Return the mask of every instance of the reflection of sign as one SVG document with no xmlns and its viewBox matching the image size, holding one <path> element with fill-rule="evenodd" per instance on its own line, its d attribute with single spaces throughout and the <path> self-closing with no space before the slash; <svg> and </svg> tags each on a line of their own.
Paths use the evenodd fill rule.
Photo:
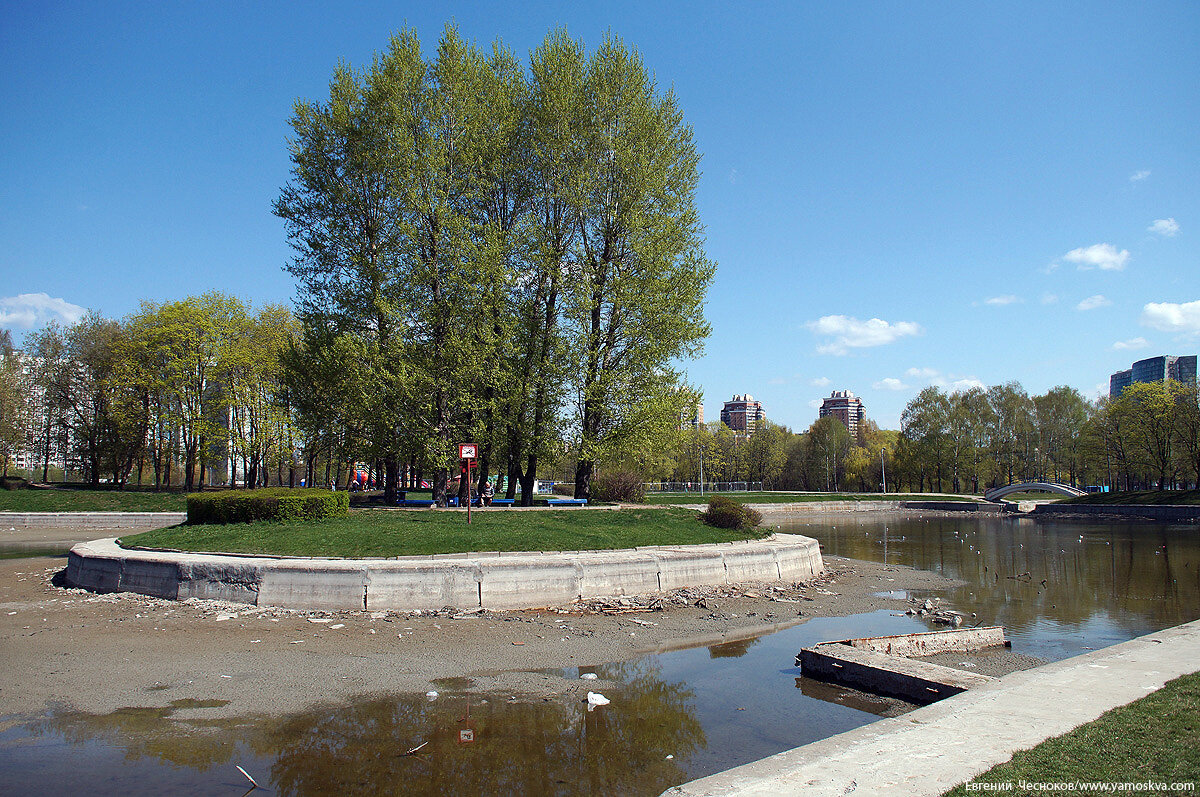
<svg viewBox="0 0 1200 797">
<path fill-rule="evenodd" d="M 477 458 L 477 445 L 472 443 L 460 444 L 459 449 L 459 457 L 462 459 L 473 459 Z"/>
<path fill-rule="evenodd" d="M 459 743 L 474 743 L 474 729 L 460 729 L 459 734 Z"/>
</svg>

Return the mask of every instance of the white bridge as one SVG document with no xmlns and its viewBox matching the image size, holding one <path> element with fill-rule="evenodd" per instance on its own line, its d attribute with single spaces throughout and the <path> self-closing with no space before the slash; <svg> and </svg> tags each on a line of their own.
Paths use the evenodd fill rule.
<svg viewBox="0 0 1200 797">
<path fill-rule="evenodd" d="M 1031 481 L 1011 484 L 1001 487 L 991 489 L 985 492 L 984 499 L 991 501 L 998 501 L 1008 495 L 1015 493 L 1029 491 L 1036 491 L 1056 493 L 1071 497 L 1086 495 L 1086 491 L 1064 484 L 1040 481 Z"/>
</svg>

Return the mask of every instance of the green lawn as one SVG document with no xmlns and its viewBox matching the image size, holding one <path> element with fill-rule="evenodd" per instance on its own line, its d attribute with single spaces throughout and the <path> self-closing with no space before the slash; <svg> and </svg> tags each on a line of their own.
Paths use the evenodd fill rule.
<svg viewBox="0 0 1200 797">
<path fill-rule="evenodd" d="M 1050 739 L 1031 749 L 1016 753 L 1011 760 L 977 777 L 972 783 L 1013 783 L 1011 790 L 985 792 L 982 788 L 972 791 L 961 785 L 946 793 L 945 797 L 964 797 L 969 794 L 998 793 L 1011 796 L 1079 793 L 1063 791 L 1036 791 L 1017 788 L 1017 782 L 1023 780 L 1032 784 L 1081 782 L 1094 783 L 1197 782 L 1200 778 L 1200 672 L 1170 681 L 1160 690 L 1132 703 L 1109 711 L 1096 720 L 1061 736 Z M 1191 791 L 1154 791 L 1153 794 L 1195 794 Z"/>
<path fill-rule="evenodd" d="M 921 494 L 843 493 L 804 493 L 763 491 L 761 492 L 740 492 L 717 493 L 742 503 L 793 503 L 846 501 L 971 501 L 969 497 Z M 692 493 L 648 493 L 645 500 L 649 504 L 703 504 L 715 493 Z"/>
<path fill-rule="evenodd" d="M 79 512 L 102 511 L 154 512 L 186 512 L 186 495 L 181 492 L 158 492 L 98 490 L 62 488 L 64 489 L 51 489 L 0 490 L 0 511 L 31 512 Z"/>
<path fill-rule="evenodd" d="M 694 511 L 680 508 L 650 508 L 617 511 L 580 509 L 532 511 L 495 510 L 474 512 L 469 526 L 465 512 L 436 510 L 352 510 L 349 517 L 316 521 L 219 525 L 178 526 L 121 537 L 122 545 L 197 551 L 261 554 L 348 557 L 383 557 L 481 551 L 539 551 L 616 549 L 650 545 L 678 545 L 725 542 L 769 534 L 767 529 L 751 532 L 722 530 L 702 525 Z"/>
<path fill-rule="evenodd" d="M 1169 490 L 1165 491 L 1140 491 L 1097 493 L 1066 499 L 1060 502 L 1065 504 L 1150 505 L 1191 505 L 1200 504 L 1200 490 Z"/>
</svg>

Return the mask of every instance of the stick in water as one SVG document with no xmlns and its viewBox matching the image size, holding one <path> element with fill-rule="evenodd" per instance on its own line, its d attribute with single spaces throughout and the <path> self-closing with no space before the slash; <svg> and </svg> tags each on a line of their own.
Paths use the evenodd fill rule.
<svg viewBox="0 0 1200 797">
<path fill-rule="evenodd" d="M 254 788 L 261 788 L 252 776 L 244 769 L 239 765 L 234 765 L 250 782 Z"/>
</svg>

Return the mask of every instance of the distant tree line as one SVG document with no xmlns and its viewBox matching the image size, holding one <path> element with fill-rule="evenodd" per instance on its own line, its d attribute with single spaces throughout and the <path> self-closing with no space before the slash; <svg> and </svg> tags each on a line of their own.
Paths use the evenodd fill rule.
<svg viewBox="0 0 1200 797">
<path fill-rule="evenodd" d="M 280 353 L 297 334 L 296 322 L 288 309 L 270 304 L 255 313 L 238 299 L 216 292 L 175 302 L 143 304 L 140 311 L 118 322 L 91 312 L 71 328 L 53 324 L 28 336 L 21 352 L 9 347 L 0 370 L 0 394 L 13 411 L 0 417 L 5 470 L 18 449 L 31 454 L 42 481 L 48 480 L 52 461 L 60 457 L 75 463 L 87 482 L 98 484 L 102 479 L 119 487 L 130 481 L 162 487 L 182 486 L 191 489 L 205 483 L 210 460 L 219 455 L 234 466 L 229 477 L 251 485 L 266 484 L 273 468 L 276 484 L 295 477 L 292 452 L 299 443 L 284 391 Z"/>
<path fill-rule="evenodd" d="M 1196 386 L 1170 381 L 1132 384 L 1117 398 L 1102 397 L 1093 404 L 1072 387 L 1060 386 L 1032 398 L 1017 382 L 947 393 L 936 387 L 925 388 L 904 408 L 895 454 L 895 478 L 911 489 L 977 493 L 989 487 L 1030 480 L 1047 480 L 1078 486 L 1107 485 L 1114 489 L 1165 489 L 1196 484 L 1200 474 L 1200 414 Z"/>
<path fill-rule="evenodd" d="M 1114 489 L 1167 489 L 1196 484 L 1200 474 L 1200 406 L 1195 386 L 1171 381 L 1133 384 L 1118 398 L 1088 402 L 1076 389 L 1060 386 L 1032 398 L 1018 383 L 948 392 L 934 385 L 921 391 L 903 410 L 900 431 L 883 430 L 868 419 L 855 436 L 834 416 L 820 418 L 799 434 L 770 421 L 760 422 L 748 437 L 718 422 L 680 432 L 679 441 L 645 471 L 680 482 L 737 482 L 762 482 L 764 489 L 862 492 L 882 490 L 885 474 L 888 491 L 976 493 L 1018 481 L 1045 480 L 1078 486 L 1107 485 Z"/>
</svg>

